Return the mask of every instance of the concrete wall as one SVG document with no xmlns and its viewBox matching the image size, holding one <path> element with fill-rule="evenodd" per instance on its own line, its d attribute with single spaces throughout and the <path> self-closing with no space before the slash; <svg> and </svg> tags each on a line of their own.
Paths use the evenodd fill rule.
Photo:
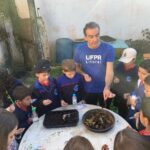
<svg viewBox="0 0 150 150">
<path fill-rule="evenodd" d="M 17 7 L 18 14 L 20 18 L 25 19 L 30 17 L 29 13 L 29 9 L 28 5 L 27 0 L 15 0 L 15 3 Z"/>
<path fill-rule="evenodd" d="M 46 26 L 50 44 L 58 38 L 65 37 L 73 38 L 74 39 L 78 38 L 82 38 L 83 34 L 82 33 L 82 28 L 84 27 L 85 23 L 91 21 L 95 21 L 99 23 L 101 27 L 101 35 L 109 35 L 117 38 L 126 39 L 130 38 L 135 39 L 139 38 L 141 35 L 141 30 L 146 28 L 150 28 L 150 21 L 149 17 L 150 7 L 150 0 L 35 0 L 36 7 L 41 9 L 38 12 L 44 19 Z"/>
</svg>

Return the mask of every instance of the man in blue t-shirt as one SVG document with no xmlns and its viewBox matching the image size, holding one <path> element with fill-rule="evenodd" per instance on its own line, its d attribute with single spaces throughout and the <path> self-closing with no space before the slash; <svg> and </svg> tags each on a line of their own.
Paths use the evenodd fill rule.
<svg viewBox="0 0 150 150">
<path fill-rule="evenodd" d="M 113 62 L 115 57 L 115 53 L 113 47 L 105 43 L 100 41 L 100 28 L 98 24 L 94 22 L 90 22 L 85 25 L 83 32 L 85 37 L 86 43 L 78 45 L 76 48 L 74 56 L 74 59 L 77 64 L 77 71 L 83 75 L 85 81 L 84 86 L 86 94 L 85 99 L 88 104 L 94 104 L 96 105 L 98 101 L 101 106 L 105 106 L 104 100 L 106 100 L 115 95 L 110 91 L 110 87 L 113 77 L 114 74 L 113 69 Z"/>
</svg>

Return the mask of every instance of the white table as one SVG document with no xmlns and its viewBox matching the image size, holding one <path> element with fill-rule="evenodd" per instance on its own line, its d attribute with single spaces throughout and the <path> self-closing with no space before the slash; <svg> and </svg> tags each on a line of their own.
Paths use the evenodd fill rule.
<svg viewBox="0 0 150 150">
<path fill-rule="evenodd" d="M 110 150 L 113 150 L 114 139 L 117 132 L 126 127 L 129 126 L 127 122 L 121 117 L 117 114 L 111 111 L 114 114 L 115 118 L 115 123 L 114 127 L 110 130 L 104 133 L 95 133 L 86 129 L 84 125 L 82 123 L 82 117 L 85 112 L 91 109 L 100 108 L 99 106 L 91 105 L 84 104 L 84 107 L 81 108 L 77 107 L 79 112 L 79 121 L 77 126 L 75 127 L 56 128 L 48 129 L 44 128 L 43 124 L 44 116 L 41 117 L 38 122 L 34 122 L 27 131 L 23 137 L 23 138 L 20 144 L 19 150 L 37 150 L 37 147 L 42 147 L 46 150 L 62 150 L 69 139 L 74 136 L 79 135 L 86 137 L 92 144 L 94 146 L 95 150 L 100 150 L 102 145 L 104 144 L 108 144 Z M 70 109 L 74 109 L 75 107 L 71 105 L 65 108 L 61 107 L 60 106 L 59 110 Z"/>
</svg>

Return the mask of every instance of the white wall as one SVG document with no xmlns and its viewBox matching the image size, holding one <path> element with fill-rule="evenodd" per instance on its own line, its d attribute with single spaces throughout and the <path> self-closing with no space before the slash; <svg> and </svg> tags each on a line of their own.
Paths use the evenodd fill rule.
<svg viewBox="0 0 150 150">
<path fill-rule="evenodd" d="M 50 42 L 54 41 L 58 38 L 65 37 L 73 38 L 74 39 L 83 37 L 82 30 L 85 24 L 90 21 L 95 21 L 99 23 L 101 27 L 101 35 L 109 35 L 117 38 L 126 39 L 132 38 L 135 39 L 139 38 L 141 34 L 141 30 L 146 28 L 150 28 L 150 20 L 149 16 L 150 12 L 150 0 L 35 0 L 36 6 L 40 8 L 39 13 L 43 18 L 45 22 L 48 35 Z"/>
<path fill-rule="evenodd" d="M 29 12 L 29 10 L 27 0 L 15 0 L 15 2 L 17 10 L 19 17 L 23 19 L 28 18 L 30 17 Z"/>
</svg>

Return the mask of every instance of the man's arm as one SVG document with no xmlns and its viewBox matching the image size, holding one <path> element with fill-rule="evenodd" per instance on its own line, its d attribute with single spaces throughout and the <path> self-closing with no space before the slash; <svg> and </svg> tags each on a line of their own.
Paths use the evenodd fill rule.
<svg viewBox="0 0 150 150">
<path fill-rule="evenodd" d="M 86 82 L 90 82 L 92 80 L 90 76 L 83 71 L 80 64 L 76 63 L 76 71 L 81 74 L 84 78 L 84 79 Z"/>
<path fill-rule="evenodd" d="M 107 62 L 106 67 L 105 83 L 104 91 L 103 92 L 104 100 L 107 100 L 107 98 L 111 97 L 111 93 L 112 94 L 110 90 L 110 87 L 113 80 L 114 75 L 113 66 L 113 62 Z"/>
<path fill-rule="evenodd" d="M 113 62 L 107 62 L 106 69 L 105 83 L 105 88 L 110 88 L 111 84 L 113 80 L 114 75 L 113 66 Z"/>
<path fill-rule="evenodd" d="M 82 77 L 84 73 L 85 74 L 85 72 L 83 72 L 82 68 L 81 70 L 81 65 L 78 63 L 76 63 L 76 71 L 82 75 Z"/>
</svg>

